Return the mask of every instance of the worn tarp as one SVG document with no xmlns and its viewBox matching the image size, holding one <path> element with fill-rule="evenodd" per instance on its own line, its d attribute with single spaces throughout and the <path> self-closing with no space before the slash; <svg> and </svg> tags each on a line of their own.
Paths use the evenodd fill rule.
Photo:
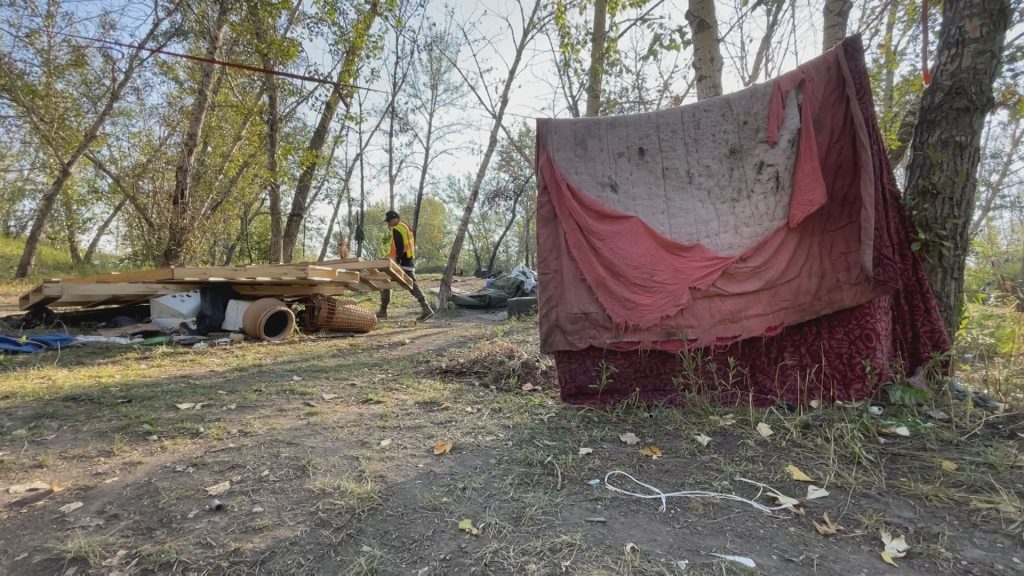
<svg viewBox="0 0 1024 576">
<path fill-rule="evenodd" d="M 875 180 L 863 114 L 854 103 L 848 66 L 841 51 L 833 50 L 775 81 L 698 103 L 647 114 L 603 118 L 538 120 L 537 158 L 539 170 L 538 234 L 540 282 L 547 287 L 539 297 L 543 350 L 578 350 L 586 347 L 679 349 L 777 333 L 787 326 L 870 301 L 888 290 L 872 278 Z"/>
</svg>

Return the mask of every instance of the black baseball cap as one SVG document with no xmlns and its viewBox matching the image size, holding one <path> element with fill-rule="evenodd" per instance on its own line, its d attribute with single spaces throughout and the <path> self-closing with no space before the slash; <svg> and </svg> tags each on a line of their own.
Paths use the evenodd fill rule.
<svg viewBox="0 0 1024 576">
<path fill-rule="evenodd" d="M 385 222 L 386 222 L 392 219 L 400 218 L 399 213 L 393 210 L 390 210 L 386 212 L 385 217 Z"/>
</svg>

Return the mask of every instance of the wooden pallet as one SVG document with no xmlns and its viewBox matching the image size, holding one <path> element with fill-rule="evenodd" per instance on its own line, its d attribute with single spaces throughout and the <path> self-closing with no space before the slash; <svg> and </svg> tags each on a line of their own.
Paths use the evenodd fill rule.
<svg viewBox="0 0 1024 576">
<path fill-rule="evenodd" d="M 139 271 L 47 280 L 19 297 L 19 309 L 24 310 L 38 306 L 73 307 L 93 307 L 111 304 L 131 304 L 145 301 L 151 297 L 197 289 L 202 286 L 227 284 L 240 294 L 251 297 L 274 297 L 292 299 L 319 294 L 332 295 L 388 289 L 411 289 L 412 281 L 402 269 L 389 259 L 367 261 L 347 259 L 317 263 L 270 265 L 198 267 L 173 267 Z"/>
</svg>

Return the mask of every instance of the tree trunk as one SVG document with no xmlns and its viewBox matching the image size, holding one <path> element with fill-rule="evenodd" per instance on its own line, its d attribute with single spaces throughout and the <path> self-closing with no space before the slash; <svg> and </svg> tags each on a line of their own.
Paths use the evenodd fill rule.
<svg viewBox="0 0 1024 576">
<path fill-rule="evenodd" d="M 334 204 L 332 212 L 317 261 L 321 262 L 326 259 L 327 252 L 331 243 L 335 223 L 339 214 L 342 201 L 347 193 L 349 185 L 348 178 L 343 182 L 343 186 Z"/>
<path fill-rule="evenodd" d="M 973 239 L 981 229 L 991 211 L 996 200 L 1004 188 L 1006 179 L 1013 164 L 1019 160 L 1018 156 L 1024 133 L 1022 129 L 1023 123 L 1019 118 L 1013 125 L 1006 149 L 1008 151 L 999 168 L 994 178 L 988 182 L 987 190 L 984 190 L 982 205 L 973 218 L 968 238 Z"/>
<path fill-rule="evenodd" d="M 270 263 L 281 263 L 283 244 L 282 237 L 281 202 L 280 178 L 278 171 L 278 155 L 280 122 L 279 97 L 275 74 L 269 72 L 264 75 L 264 84 L 267 97 L 267 138 L 266 142 L 267 164 L 269 179 L 269 188 L 268 192 L 270 220 Z M 263 68 L 273 71 L 274 63 L 268 51 L 268 42 L 263 15 L 258 13 L 258 4 L 254 2 L 250 8 L 250 12 L 258 45 L 258 49 Z"/>
<path fill-rule="evenodd" d="M 695 82 L 697 89 L 698 101 L 721 95 L 723 91 L 721 78 L 723 63 L 718 36 L 718 28 L 714 0 L 690 0 L 685 16 L 692 30 L 694 52 L 693 65 L 696 75 Z"/>
<path fill-rule="evenodd" d="M 968 235 L 973 213 L 980 155 L 980 140 L 985 117 L 994 104 L 992 89 L 1003 50 L 1011 13 L 1009 0 L 963 0 L 943 3 L 943 18 L 933 80 L 924 92 L 907 170 L 907 196 L 910 201 L 909 214 L 918 236 L 918 245 L 948 333 L 955 337 L 962 315 L 962 293 L 965 264 L 969 248 Z"/>
<path fill-rule="evenodd" d="M 602 82 L 607 34 L 607 26 L 606 22 L 608 7 L 607 0 L 596 0 L 594 8 L 594 19 L 591 37 L 591 49 L 588 73 L 586 117 L 599 116 L 602 92 Z"/>
<path fill-rule="evenodd" d="M 29 232 L 24 249 L 18 264 L 15 275 L 17 279 L 26 278 L 31 274 L 40 241 L 43 236 L 47 222 L 57 200 L 77 163 L 86 153 L 98 136 L 100 131 L 137 70 L 149 58 L 143 55 L 144 49 L 156 34 L 165 19 L 155 15 L 154 20 L 147 33 L 139 43 L 140 48 L 136 48 L 129 58 L 122 76 L 112 89 L 102 109 L 87 129 L 82 139 L 67 160 L 60 162 L 60 169 L 56 178 L 39 202 L 34 220 Z"/>
<path fill-rule="evenodd" d="M 433 133 L 434 112 L 432 108 L 428 116 L 426 133 L 424 141 L 424 153 L 421 167 L 419 180 L 414 201 L 413 225 L 412 226 L 413 230 L 419 230 L 418 226 L 422 202 L 425 190 L 426 178 L 430 162 L 430 156 Z"/>
<path fill-rule="evenodd" d="M 525 49 L 533 37 L 539 24 L 539 14 L 543 0 L 534 0 L 534 4 L 528 19 L 524 23 L 516 49 L 515 54 L 504 83 L 488 140 L 488 144 L 480 164 L 458 227 L 444 273 L 440 283 L 438 298 L 440 307 L 446 308 L 451 295 L 451 286 L 465 238 L 478 197 L 492 157 L 497 146 L 498 135 L 501 130 L 505 112 L 509 102 L 509 94 L 517 76 Z"/>
<path fill-rule="evenodd" d="M 518 203 L 521 195 L 521 193 L 515 196 L 511 210 L 511 216 L 503 231 L 497 240 L 492 250 L 489 260 L 488 267 L 488 272 L 493 271 L 496 258 L 501 245 L 516 219 Z"/>
<path fill-rule="evenodd" d="M 116 218 L 129 200 L 125 197 L 120 201 L 101 224 L 89 244 L 83 258 L 83 263 L 89 265 L 93 263 L 93 259 L 98 248 L 100 241 Z"/>
<path fill-rule="evenodd" d="M 314 177 L 321 160 L 320 156 L 339 103 L 348 102 L 355 90 L 351 84 L 356 77 L 359 61 L 365 47 L 379 10 L 379 3 L 375 0 L 366 11 L 359 16 L 352 29 L 352 40 L 347 48 L 334 85 L 321 114 L 301 163 L 302 167 L 297 183 L 283 235 L 283 261 L 291 262 L 300 229 L 308 208 L 307 203 Z"/>
<path fill-rule="evenodd" d="M 181 265 L 192 224 L 191 205 L 191 182 L 196 151 L 202 132 L 211 101 L 211 91 L 216 65 L 211 62 L 203 62 L 201 68 L 198 90 L 193 103 L 188 126 L 175 170 L 175 184 L 172 197 L 172 205 L 167 243 L 162 256 L 162 265 Z M 217 5 L 218 12 L 213 24 L 205 56 L 209 61 L 218 58 L 228 15 L 228 1 L 222 0 Z"/>
<path fill-rule="evenodd" d="M 64 220 L 64 224 L 68 249 L 72 264 L 77 269 L 81 268 L 82 259 L 76 227 L 74 211 L 69 201 L 65 197 L 61 204 Z"/>
<path fill-rule="evenodd" d="M 826 0 L 822 11 L 824 23 L 823 38 L 823 51 L 827 51 L 840 42 L 845 38 L 849 15 L 853 5 L 853 0 Z"/>
</svg>

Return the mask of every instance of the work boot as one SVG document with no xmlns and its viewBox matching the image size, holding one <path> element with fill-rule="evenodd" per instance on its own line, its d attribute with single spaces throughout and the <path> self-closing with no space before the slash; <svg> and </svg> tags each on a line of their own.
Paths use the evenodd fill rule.
<svg viewBox="0 0 1024 576">
<path fill-rule="evenodd" d="M 424 322 L 431 319 L 434 315 L 434 310 L 430 307 L 428 303 L 424 302 L 421 305 L 422 313 L 417 317 L 417 321 Z"/>
<path fill-rule="evenodd" d="M 376 313 L 376 318 L 380 320 L 387 319 L 387 309 L 385 308 L 380 308 Z"/>
</svg>

